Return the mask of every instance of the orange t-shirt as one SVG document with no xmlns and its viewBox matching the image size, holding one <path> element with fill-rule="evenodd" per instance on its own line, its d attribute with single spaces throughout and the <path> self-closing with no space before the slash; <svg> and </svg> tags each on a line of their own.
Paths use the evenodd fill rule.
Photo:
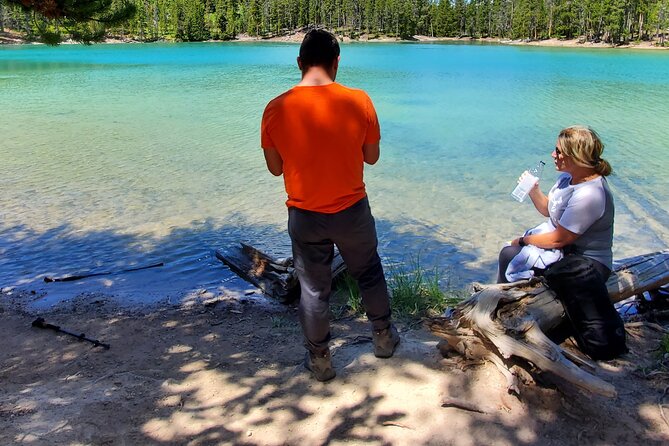
<svg viewBox="0 0 669 446">
<path fill-rule="evenodd" d="M 368 95 L 363 90 L 348 88 L 336 82 L 321 86 L 297 86 L 274 99 L 265 107 L 261 127 L 261 146 L 265 149 L 276 149 L 283 160 L 284 183 L 288 197 L 287 206 L 325 213 L 333 213 L 346 209 L 366 196 L 363 174 L 363 144 L 377 143 L 380 139 L 380 128 L 374 107 Z"/>
</svg>

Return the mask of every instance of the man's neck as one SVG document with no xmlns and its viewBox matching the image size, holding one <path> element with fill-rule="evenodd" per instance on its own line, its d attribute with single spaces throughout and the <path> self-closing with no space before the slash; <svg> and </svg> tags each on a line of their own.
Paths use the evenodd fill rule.
<svg viewBox="0 0 669 446">
<path fill-rule="evenodd" d="M 318 66 L 309 67 L 305 72 L 303 72 L 301 81 L 296 86 L 320 86 L 332 84 L 334 81 L 332 75 L 329 71 L 322 67 Z"/>
</svg>

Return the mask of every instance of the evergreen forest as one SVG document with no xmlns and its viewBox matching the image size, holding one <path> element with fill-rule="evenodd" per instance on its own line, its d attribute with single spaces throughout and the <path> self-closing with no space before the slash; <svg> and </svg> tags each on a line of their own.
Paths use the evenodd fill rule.
<svg viewBox="0 0 669 446">
<path fill-rule="evenodd" d="M 0 32 L 10 28 L 31 39 L 57 43 L 62 35 L 85 41 L 93 41 L 105 36 L 115 36 L 143 41 L 170 40 L 182 41 L 231 40 L 241 36 L 274 37 L 284 35 L 306 27 L 320 26 L 352 39 L 387 37 L 410 39 L 414 36 L 526 39 L 533 40 L 556 38 L 620 44 L 642 40 L 655 40 L 662 45 L 669 25 L 669 0 L 317 0 L 92 0 L 88 1 L 62 0 L 0 0 Z M 80 11 L 76 8 L 95 3 L 95 16 L 90 10 Z M 45 10 L 50 3 L 57 10 Z M 71 9 L 64 12 L 57 9 L 67 7 Z"/>
</svg>

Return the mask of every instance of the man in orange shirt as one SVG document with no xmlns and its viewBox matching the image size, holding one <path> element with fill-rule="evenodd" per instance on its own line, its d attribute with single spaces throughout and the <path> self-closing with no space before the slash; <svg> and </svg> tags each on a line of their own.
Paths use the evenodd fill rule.
<svg viewBox="0 0 669 446">
<path fill-rule="evenodd" d="M 377 252 L 377 236 L 363 181 L 363 163 L 375 164 L 379 158 L 380 129 L 375 110 L 370 98 L 364 91 L 346 87 L 335 82 L 339 61 L 339 45 L 335 36 L 324 30 L 314 29 L 307 33 L 301 45 L 297 62 L 303 77 L 296 86 L 271 101 L 264 111 L 261 128 L 261 143 L 269 172 L 277 176 L 283 175 L 288 199 L 288 230 L 291 238 L 294 262 L 301 286 L 299 314 L 307 350 L 305 365 L 318 381 L 327 381 L 335 377 L 328 346 L 330 338 L 329 315 L 329 301 L 332 281 L 331 266 L 336 244 L 351 275 L 357 280 L 368 318 L 372 324 L 375 356 L 385 358 L 392 356 L 400 340 L 397 331 L 390 321 L 390 308 L 387 287 L 380 258 Z"/>
</svg>

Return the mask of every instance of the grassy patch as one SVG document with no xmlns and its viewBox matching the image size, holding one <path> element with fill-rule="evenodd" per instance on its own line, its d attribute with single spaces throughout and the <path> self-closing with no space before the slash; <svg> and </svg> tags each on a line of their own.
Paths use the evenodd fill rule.
<svg viewBox="0 0 669 446">
<path fill-rule="evenodd" d="M 338 300 L 340 304 L 335 306 L 336 310 L 335 309 L 336 318 L 351 316 L 358 316 L 366 314 L 362 301 L 359 288 L 356 281 L 348 272 L 345 272 L 335 285 L 335 292 L 339 298 Z"/>
<path fill-rule="evenodd" d="M 401 318 L 417 318 L 442 314 L 447 307 L 454 306 L 466 297 L 465 291 L 442 291 L 444 279 L 438 267 L 427 271 L 420 264 L 419 256 L 410 258 L 407 263 L 399 265 L 391 265 L 386 268 L 388 285 L 391 296 L 391 305 L 394 317 Z M 335 312 L 338 317 L 357 315 L 364 315 L 365 313 L 357 283 L 350 274 L 345 273 L 335 287 L 340 303 Z"/>
<path fill-rule="evenodd" d="M 275 329 L 287 328 L 293 326 L 294 324 L 286 318 L 282 316 L 270 316 L 271 324 L 272 328 Z"/>
<path fill-rule="evenodd" d="M 412 256 L 407 263 L 389 266 L 389 278 L 388 283 L 392 298 L 391 303 L 394 314 L 400 317 L 421 317 L 441 314 L 449 306 L 455 305 L 464 297 L 463 293 L 451 291 L 447 294 L 442 289 L 442 273 L 437 267 L 427 271 L 420 263 L 419 256 Z"/>
<path fill-rule="evenodd" d="M 669 354 L 669 334 L 665 334 L 661 340 L 660 343 L 660 352 L 662 355 Z"/>
</svg>

